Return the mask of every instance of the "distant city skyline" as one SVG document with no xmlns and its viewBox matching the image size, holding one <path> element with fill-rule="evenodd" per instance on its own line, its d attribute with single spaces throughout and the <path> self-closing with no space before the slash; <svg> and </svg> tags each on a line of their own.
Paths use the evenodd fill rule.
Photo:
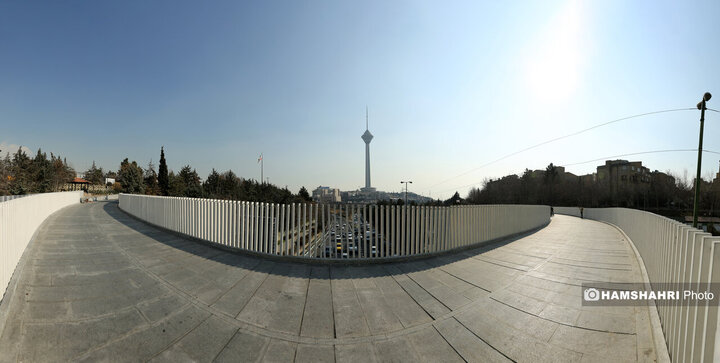
<svg viewBox="0 0 720 363">
<path fill-rule="evenodd" d="M 447 200 L 457 189 L 463 197 L 472 186 L 480 187 L 483 180 L 557 165 L 574 164 L 605 157 L 659 150 L 697 149 L 699 111 L 693 109 L 645 116 L 617 122 L 487 164 L 536 144 L 623 117 L 667 109 L 694 108 L 706 90 L 716 95 L 707 107 L 720 110 L 720 48 L 711 45 L 720 37 L 720 3 L 711 1 L 669 2 L 607 2 L 541 1 L 518 3 L 474 2 L 435 3 L 374 1 L 359 3 L 282 2 L 252 3 L 225 1 L 202 4 L 187 1 L 65 4 L 49 2 L 10 2 L 0 5 L 0 133 L 0 150 L 13 153 L 22 144 L 34 154 L 38 148 L 64 156 L 78 172 L 93 164 L 115 171 L 125 157 L 145 167 L 151 159 L 157 165 L 163 144 L 169 168 L 177 172 L 188 163 L 205 179 L 211 170 L 232 170 L 243 178 L 260 179 L 257 155 L 264 153 L 264 173 L 271 183 L 294 190 L 329 185 L 346 191 L 362 188 L 364 153 L 358 139 L 365 104 L 373 111 L 372 185 L 380 190 L 401 192 L 400 180 L 413 180 L 411 192 Z M 617 158 L 642 161 L 648 168 L 693 176 L 698 156 L 692 151 L 676 151 Z M 720 113 L 706 113 L 704 149 L 720 152 Z M 704 154 L 702 176 L 715 175 L 720 155 Z M 566 169 L 578 175 L 590 173 L 601 161 L 572 165 Z"/>
</svg>

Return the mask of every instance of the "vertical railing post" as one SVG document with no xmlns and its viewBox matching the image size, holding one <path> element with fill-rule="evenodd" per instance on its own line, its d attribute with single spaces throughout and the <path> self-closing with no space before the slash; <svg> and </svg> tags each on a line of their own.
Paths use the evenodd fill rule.
<svg viewBox="0 0 720 363">
<path fill-rule="evenodd" d="M 270 220 L 271 216 L 270 211 L 270 203 L 263 203 L 264 217 L 264 232 L 263 253 L 270 253 L 270 225 L 271 221 Z"/>
<path fill-rule="evenodd" d="M 369 248 L 368 243 L 368 235 L 367 230 L 371 219 L 369 214 L 370 212 L 367 205 L 363 205 L 363 215 L 361 224 L 362 236 L 362 244 L 363 246 L 362 257 L 368 259 L 370 254 L 368 248 Z"/>
<path fill-rule="evenodd" d="M 269 246 L 268 253 L 271 254 L 276 254 L 277 248 L 277 228 L 275 212 L 275 203 L 269 203 L 270 210 L 268 219 L 270 234 L 269 232 L 268 241 Z"/>
<path fill-rule="evenodd" d="M 352 246 L 350 251 L 352 254 L 352 258 L 357 258 L 358 250 L 358 241 L 359 228 L 357 228 L 357 222 L 359 219 L 358 213 L 357 215 L 358 206 L 353 204 L 351 206 L 348 225 L 349 225 L 350 231 L 352 235 Z M 356 234 L 356 229 L 358 229 Z"/>
<path fill-rule="evenodd" d="M 374 222 L 371 228 L 371 237 L 373 241 L 375 253 L 373 257 L 376 258 L 380 257 L 379 233 L 378 229 L 379 223 L 378 225 L 379 217 L 379 207 L 376 202 L 376 204 L 372 205 L 373 210 Z M 371 250 L 372 252 L 372 247 Z"/>
<path fill-rule="evenodd" d="M 307 253 L 307 247 L 308 249 L 307 242 L 307 203 L 300 203 L 301 221 L 301 226 L 300 230 L 301 234 L 300 238 L 301 238 L 301 246 L 303 253 L 304 257 Z"/>
<path fill-rule="evenodd" d="M 291 217 L 291 204 L 287 204 L 284 206 L 285 214 L 285 230 L 283 250 L 283 255 L 289 255 L 291 247 L 290 240 L 292 215 Z"/>
<path fill-rule="evenodd" d="M 319 204 L 310 204 L 311 208 L 313 217 L 311 223 L 312 230 L 311 228 L 312 234 L 310 240 L 313 246 L 313 258 L 318 257 L 318 251 L 320 247 L 322 240 L 320 239 L 319 228 L 319 221 L 318 217 L 319 209 Z"/>
<path fill-rule="evenodd" d="M 249 230 L 250 224 L 250 219 L 249 202 L 242 202 L 242 225 L 243 229 L 242 234 L 242 248 L 246 249 L 250 249 L 250 234 Z"/>
<path fill-rule="evenodd" d="M 258 203 L 253 201 L 250 205 L 250 215 L 251 217 L 249 230 L 251 238 L 251 251 L 256 252 L 258 251 L 257 237 L 259 232 L 258 225 L 258 214 L 257 207 Z"/>
<path fill-rule="evenodd" d="M 396 210 L 397 206 L 393 205 L 388 206 L 389 217 L 388 220 L 388 228 L 389 234 L 387 238 L 389 245 L 389 256 L 393 256 L 396 255 L 396 249 L 395 244 L 396 240 L 395 235 L 395 229 L 396 220 L 395 222 L 396 216 L 395 218 Z"/>
<path fill-rule="evenodd" d="M 242 248 L 242 231 L 243 233 L 242 226 L 243 228 L 242 219 L 242 203 L 239 201 L 235 201 L 235 207 L 236 211 L 235 216 L 235 223 L 236 227 L 235 232 L 235 246 L 238 248 Z"/>
<path fill-rule="evenodd" d="M 296 204 L 292 202 L 291 207 L 291 221 L 290 232 L 291 236 L 290 249 L 291 255 L 294 256 L 296 255 L 296 244 L 295 240 L 296 234 L 296 225 L 298 224 L 296 218 Z"/>
<path fill-rule="evenodd" d="M 287 204 L 279 204 L 278 207 L 280 209 L 279 224 L 280 233 L 279 234 L 279 243 L 280 247 L 277 255 L 285 255 L 286 241 L 285 243 L 286 237 L 286 210 Z"/>
<path fill-rule="evenodd" d="M 333 243 L 333 251 L 335 258 L 342 258 L 341 251 L 338 251 L 337 241 L 340 241 L 340 248 L 342 248 L 343 242 L 341 219 L 338 217 L 342 215 L 342 206 L 339 204 L 335 204 L 334 209 L 333 216 L 333 220 L 332 222 L 335 229 L 336 240 Z"/>
</svg>

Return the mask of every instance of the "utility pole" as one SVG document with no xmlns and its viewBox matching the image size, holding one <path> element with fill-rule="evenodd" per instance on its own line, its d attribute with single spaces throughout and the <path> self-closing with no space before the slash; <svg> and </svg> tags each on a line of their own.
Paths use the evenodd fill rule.
<svg viewBox="0 0 720 363">
<path fill-rule="evenodd" d="M 413 182 L 411 181 L 401 181 L 401 184 L 405 184 L 405 205 L 407 205 L 407 200 L 408 188 L 408 184 L 410 184 Z"/>
<path fill-rule="evenodd" d="M 260 154 L 258 161 L 260 163 L 261 167 L 261 173 L 260 184 L 263 184 L 264 180 L 264 173 L 263 168 L 264 166 L 263 155 L 261 152 L 261 156 Z"/>
<path fill-rule="evenodd" d="M 693 210 L 693 227 L 697 229 L 698 216 L 699 202 L 701 179 L 701 173 L 702 151 L 703 140 L 704 118 L 706 107 L 706 102 L 711 99 L 711 95 L 708 91 L 704 95 L 702 100 L 697 104 L 697 108 L 701 111 L 700 124 L 699 143 L 698 152 L 697 173 L 695 183 L 694 205 Z"/>
</svg>

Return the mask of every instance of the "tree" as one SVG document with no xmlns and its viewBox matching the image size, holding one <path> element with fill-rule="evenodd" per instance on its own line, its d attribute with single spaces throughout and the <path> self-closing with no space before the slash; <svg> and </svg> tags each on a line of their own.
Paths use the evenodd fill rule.
<svg viewBox="0 0 720 363">
<path fill-rule="evenodd" d="M 67 163 L 62 157 L 58 156 L 57 157 L 51 153 L 51 157 L 52 179 L 52 190 L 59 191 L 68 181 L 72 180 L 75 175 L 75 172 Z"/>
<path fill-rule="evenodd" d="M 143 171 L 134 160 L 131 164 L 126 157 L 121 164 L 118 173 L 118 180 L 121 184 L 124 193 L 143 194 L 144 191 Z"/>
<path fill-rule="evenodd" d="M 95 162 L 96 161 L 93 161 L 92 166 L 84 173 L 85 177 L 85 179 L 93 184 L 98 185 L 103 184 L 104 182 L 104 174 L 102 168 L 97 168 Z"/>
<path fill-rule="evenodd" d="M 180 180 L 183 186 L 183 195 L 179 196 L 192 197 L 199 198 L 203 196 L 203 191 L 200 179 L 195 169 L 191 169 L 190 165 L 186 165 L 180 171 L 177 176 Z"/>
<path fill-rule="evenodd" d="M 211 172 L 208 176 L 206 180 L 203 184 L 203 189 L 205 194 L 208 198 L 221 199 L 223 198 L 223 194 L 221 188 L 221 178 L 219 173 L 213 168 Z"/>
<path fill-rule="evenodd" d="M 231 199 L 235 200 L 242 199 L 243 194 L 241 190 L 240 185 L 241 180 L 230 170 L 220 175 L 220 188 L 222 192 L 223 198 Z"/>
<path fill-rule="evenodd" d="M 471 204 L 480 204 L 482 201 L 482 193 L 481 189 L 474 187 L 472 187 L 469 192 L 467 197 L 466 198 L 467 202 Z"/>
<path fill-rule="evenodd" d="M 11 161 L 11 175 L 9 181 L 9 190 L 12 195 L 23 195 L 31 192 L 31 188 L 30 183 L 31 183 L 29 174 L 31 165 L 31 160 L 20 146 Z"/>
<path fill-rule="evenodd" d="M 13 194 L 39 193 L 48 192 L 59 191 L 65 183 L 69 181 L 75 174 L 74 170 L 68 166 L 67 162 L 52 153 L 50 154 L 51 158 L 47 159 L 47 154 L 40 149 L 36 153 L 35 157 L 31 159 L 20 147 L 17 152 L 13 154 L 11 158 L 8 152 L 3 159 L 0 159 L 0 195 Z"/>
<path fill-rule="evenodd" d="M 169 182 L 169 186 L 168 195 L 172 196 L 183 197 L 185 196 L 185 186 L 182 180 L 172 171 L 170 171 L 168 177 Z"/>
<path fill-rule="evenodd" d="M 47 159 L 47 155 L 39 149 L 35 157 L 32 161 L 31 166 L 29 171 L 31 180 L 31 191 L 35 193 L 43 193 L 52 191 L 50 179 L 52 173 L 50 161 Z"/>
<path fill-rule="evenodd" d="M 557 183 L 556 182 L 558 175 L 558 171 L 557 167 L 550 163 L 546 168 L 544 176 L 544 182 L 547 186 L 548 190 L 547 194 L 548 198 L 545 203 L 553 205 L 557 204 L 555 198 L 553 185 Z"/>
<path fill-rule="evenodd" d="M 459 192 L 456 191 L 452 197 L 444 202 L 445 205 L 458 205 L 463 203 L 464 202 L 462 198 L 460 197 Z"/>
<path fill-rule="evenodd" d="M 0 195 L 5 195 L 9 194 L 9 189 L 8 184 L 11 177 L 10 172 L 10 160 L 9 155 L 10 154 L 6 153 L 5 158 L 0 159 Z"/>
<path fill-rule="evenodd" d="M 312 200 L 307 190 L 303 185 L 298 192 L 298 197 L 304 202 L 311 202 Z"/>
<path fill-rule="evenodd" d="M 145 188 L 145 194 L 150 195 L 159 195 L 160 191 L 158 183 L 158 177 L 156 173 L 154 168 L 154 164 L 150 161 L 147 168 L 144 173 L 143 179 Z"/>
<path fill-rule="evenodd" d="M 160 161 L 157 179 L 161 195 L 165 196 L 169 195 L 169 191 L 170 187 L 168 171 L 167 165 L 164 153 L 164 147 L 161 147 L 161 152 Z"/>
</svg>

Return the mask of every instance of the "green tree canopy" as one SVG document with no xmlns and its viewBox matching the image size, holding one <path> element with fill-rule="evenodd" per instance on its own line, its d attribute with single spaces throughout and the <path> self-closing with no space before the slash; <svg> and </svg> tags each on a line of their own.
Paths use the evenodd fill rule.
<svg viewBox="0 0 720 363">
<path fill-rule="evenodd" d="M 84 173 L 85 179 L 93 184 L 99 185 L 100 184 L 104 184 L 104 176 L 103 169 L 101 168 L 97 168 L 95 162 L 96 161 L 93 161 L 92 166 Z"/>
<path fill-rule="evenodd" d="M 158 177 L 155 171 L 154 165 L 151 160 L 144 172 L 143 180 L 144 182 L 145 194 L 150 195 L 160 195 L 160 190 L 158 182 Z"/>
<path fill-rule="evenodd" d="M 183 185 L 184 189 L 184 195 L 182 196 L 189 197 L 197 197 L 195 198 L 203 197 L 203 191 L 200 178 L 195 169 L 191 169 L 190 165 L 185 165 L 180 171 L 177 176 L 180 180 Z"/>
<path fill-rule="evenodd" d="M 123 192 L 134 194 L 144 194 L 144 188 L 143 171 L 134 160 L 131 164 L 126 157 L 121 164 L 118 173 L 118 181 L 121 183 Z"/>
<path fill-rule="evenodd" d="M 312 201 L 312 200 L 307 190 L 304 186 L 302 186 L 299 191 L 298 193 L 298 197 L 302 200 L 300 201 L 308 202 Z"/>
</svg>

